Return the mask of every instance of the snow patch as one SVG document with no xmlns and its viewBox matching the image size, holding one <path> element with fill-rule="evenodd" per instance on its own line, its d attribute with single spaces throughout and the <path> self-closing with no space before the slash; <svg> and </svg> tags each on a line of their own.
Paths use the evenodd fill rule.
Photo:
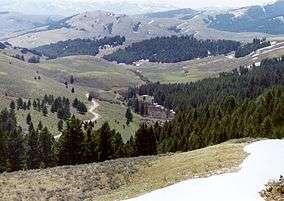
<svg viewBox="0 0 284 201">
<path fill-rule="evenodd" d="M 171 201 L 175 200 L 182 201 L 258 201 L 264 201 L 258 193 L 265 188 L 265 184 L 270 180 L 279 178 L 279 176 L 284 174 L 284 140 L 265 140 L 250 144 L 244 149 L 249 155 L 240 166 L 241 169 L 237 172 L 223 174 L 206 178 L 188 180 L 144 195 L 140 197 L 128 200 L 129 201 Z"/>
<path fill-rule="evenodd" d="M 235 58 L 235 55 L 233 54 L 229 54 L 231 55 L 227 55 L 226 58 L 233 59 Z"/>
<path fill-rule="evenodd" d="M 261 62 L 257 62 L 256 61 L 255 66 L 259 67 L 261 64 Z"/>
<path fill-rule="evenodd" d="M 244 9 L 239 9 L 233 10 L 229 13 L 232 14 L 236 17 L 235 18 L 243 17 L 241 16 L 245 15 L 246 11 L 247 13 L 247 8 L 242 8 Z"/>
</svg>

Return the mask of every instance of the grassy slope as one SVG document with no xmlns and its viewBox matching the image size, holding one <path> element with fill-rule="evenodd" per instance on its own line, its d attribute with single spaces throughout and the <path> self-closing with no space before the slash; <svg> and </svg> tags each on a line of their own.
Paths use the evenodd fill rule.
<svg viewBox="0 0 284 201">
<path fill-rule="evenodd" d="M 284 44 L 280 44 L 276 46 L 273 51 L 265 52 L 265 51 L 259 55 L 254 57 L 248 56 L 241 58 L 229 58 L 223 55 L 214 57 L 210 57 L 202 59 L 197 59 L 189 61 L 181 62 L 173 64 L 163 64 L 144 62 L 138 67 L 133 67 L 138 70 L 141 70 L 143 75 L 147 77 L 150 81 L 156 82 L 158 81 L 164 83 L 187 82 L 196 81 L 202 79 L 210 77 L 216 77 L 220 73 L 225 71 L 229 71 L 240 66 L 247 66 L 259 62 L 264 59 L 268 57 L 270 58 L 283 56 L 284 52 L 284 48 L 282 49 L 280 48 L 284 47 Z"/>
<path fill-rule="evenodd" d="M 154 156 L 125 159 L 85 165 L 58 167 L 52 169 L 24 171 L 12 173 L 7 173 L 0 175 L 0 197 L 5 200 L 11 200 L 15 198 L 24 200 L 40 198 L 40 199 L 63 200 L 107 200 L 107 201 L 124 199 L 135 196 L 188 179 L 226 172 L 235 170 L 243 160 L 246 155 L 243 150 L 245 143 L 235 143 L 231 141 L 223 144 L 185 153 L 179 153 L 161 156 Z"/>
<path fill-rule="evenodd" d="M 96 111 L 99 113 L 101 118 L 98 121 L 97 127 L 98 127 L 107 120 L 110 124 L 111 128 L 115 129 L 122 134 L 122 136 L 125 141 L 129 139 L 131 135 L 133 135 L 139 126 L 140 118 L 138 115 L 134 115 L 134 122 L 124 128 L 126 122 L 125 113 L 127 108 L 121 101 L 117 100 L 115 91 L 120 89 L 138 85 L 142 83 L 142 81 L 125 67 L 104 61 L 98 58 L 87 56 L 72 56 L 44 62 L 40 64 L 41 69 L 52 71 L 52 76 L 56 79 L 60 80 L 62 77 L 61 73 L 64 72 L 64 76 L 67 77 L 73 74 L 77 82 L 76 84 L 88 91 L 95 92 L 99 99 L 98 103 L 100 105 Z M 119 124 L 114 121 L 119 121 Z"/>
<path fill-rule="evenodd" d="M 0 108 L 2 109 L 9 106 L 10 100 L 16 100 L 18 97 L 35 99 L 36 98 L 42 98 L 46 94 L 52 94 L 56 97 L 59 96 L 63 96 L 67 97 L 72 101 L 76 97 L 83 101 L 87 104 L 90 105 L 85 95 L 88 92 L 82 88 L 77 86 L 75 87 L 76 93 L 74 94 L 71 93 L 70 88 L 66 89 L 64 85 L 51 78 L 44 76 L 41 71 L 37 65 L 28 64 L 15 59 L 13 59 L 4 55 L 0 54 L 0 97 Z M 51 131 L 56 135 L 57 134 L 57 124 L 58 120 L 54 114 L 48 114 L 48 117 L 43 117 L 41 113 L 33 110 L 29 111 L 23 111 L 21 110 L 17 112 L 17 119 L 20 125 L 25 129 L 27 128 L 25 121 L 28 112 L 31 112 L 33 119 L 38 119 L 33 123 L 36 125 L 38 124 L 38 120 L 41 120 L 44 125 L 48 126 Z M 83 117 L 78 114 L 75 114 L 83 119 L 89 119 L 93 115 L 89 114 Z M 41 80 L 35 80 L 33 76 L 37 76 L 36 71 L 39 70 L 39 75 L 41 76 Z M 76 113 L 76 111 L 72 109 L 72 113 Z M 3 95 L 7 93 L 8 96 Z"/>
</svg>

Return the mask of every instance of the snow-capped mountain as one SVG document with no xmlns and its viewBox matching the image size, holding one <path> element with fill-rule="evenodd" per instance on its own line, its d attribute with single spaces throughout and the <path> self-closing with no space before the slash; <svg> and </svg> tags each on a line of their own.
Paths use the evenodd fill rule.
<svg viewBox="0 0 284 201">
<path fill-rule="evenodd" d="M 0 11 L 9 11 L 20 12 L 29 14 L 52 15 L 59 15 L 68 16 L 88 11 L 103 10 L 116 13 L 125 14 L 139 14 L 153 12 L 169 10 L 175 8 L 175 6 L 158 3 L 154 1 L 149 3 L 150 2 L 142 1 L 137 3 L 130 0 L 120 1 L 116 1 L 110 0 L 106 1 L 92 0 L 23 0 L 0 0 Z"/>
</svg>

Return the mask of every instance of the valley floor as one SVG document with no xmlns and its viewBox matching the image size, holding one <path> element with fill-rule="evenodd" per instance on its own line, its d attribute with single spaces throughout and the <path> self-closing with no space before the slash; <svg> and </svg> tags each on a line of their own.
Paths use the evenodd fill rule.
<svg viewBox="0 0 284 201">
<path fill-rule="evenodd" d="M 263 200 L 260 195 L 261 190 L 265 188 L 265 184 L 270 180 L 279 178 L 279 176 L 284 174 L 284 140 L 264 140 L 247 145 L 244 150 L 249 154 L 240 167 L 241 167 L 240 171 L 233 173 L 222 174 L 217 176 L 213 176 L 208 178 L 204 178 L 185 181 L 153 192 L 128 201 L 170 201 L 174 200 L 185 201 L 189 200 L 194 201 L 203 201 L 207 200 L 214 201 L 259 201 Z"/>
</svg>

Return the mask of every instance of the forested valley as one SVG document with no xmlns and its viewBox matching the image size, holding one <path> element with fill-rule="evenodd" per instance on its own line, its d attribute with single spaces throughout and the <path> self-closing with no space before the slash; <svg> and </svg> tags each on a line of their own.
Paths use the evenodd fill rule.
<svg viewBox="0 0 284 201">
<path fill-rule="evenodd" d="M 110 46 L 117 46 L 122 45 L 125 41 L 125 37 L 117 36 L 113 36 L 115 37 L 105 37 L 101 39 L 76 39 L 72 40 L 62 41 L 55 43 L 38 47 L 33 49 L 33 51 L 39 52 L 50 59 L 54 59 L 58 57 L 62 57 L 74 55 L 90 55 L 94 56 L 98 54 L 100 49 L 107 45 Z"/>
<path fill-rule="evenodd" d="M 17 109 L 41 108 L 41 101 L 35 101 L 24 104 L 20 99 L 15 103 L 11 102 L 9 109 L 3 110 L 0 114 L 0 171 L 13 171 L 51 167 L 59 165 L 70 165 L 97 162 L 118 158 L 146 155 L 152 155 L 171 152 L 192 150 L 223 142 L 231 139 L 248 137 L 273 138 L 284 138 L 284 112 L 283 73 L 284 57 L 276 59 L 267 59 L 261 62 L 261 66 L 250 69 L 242 67 L 227 73 L 221 73 L 219 77 L 207 79 L 195 83 L 181 84 L 166 84 L 152 83 L 135 88 L 129 89 L 128 100 L 134 100 L 136 96 L 145 94 L 153 96 L 158 103 L 176 111 L 175 117 L 161 125 L 157 123 L 153 126 L 142 123 L 140 127 L 126 143 L 122 139 L 121 134 L 111 128 L 107 122 L 100 127 L 95 129 L 95 122 L 82 121 L 70 114 L 69 109 L 62 111 L 67 111 L 68 117 L 62 117 L 58 126 L 62 134 L 57 141 L 44 125 L 34 126 L 31 122 L 31 117 L 27 117 L 28 131 L 24 131 L 17 125 L 16 115 Z M 69 100 L 62 98 L 55 98 L 50 95 L 44 98 L 44 105 L 50 105 L 52 112 L 57 112 L 66 106 L 69 108 Z M 87 109 L 76 98 L 71 105 L 76 108 L 83 112 Z M 132 117 L 131 112 L 128 108 L 127 116 Z"/>
<path fill-rule="evenodd" d="M 149 60 L 150 62 L 173 63 L 211 56 L 226 54 L 234 52 L 236 57 L 243 57 L 249 54 L 258 49 L 269 46 L 271 42 L 269 42 L 264 39 L 254 39 L 252 43 L 241 44 L 240 42 L 229 40 L 203 40 L 197 39 L 192 35 L 190 36 L 184 36 L 158 37 L 138 42 L 126 47 L 125 49 L 121 49 L 109 55 L 104 56 L 105 59 L 111 61 L 115 61 L 119 63 L 133 64 L 135 62 L 142 60 Z"/>
</svg>

